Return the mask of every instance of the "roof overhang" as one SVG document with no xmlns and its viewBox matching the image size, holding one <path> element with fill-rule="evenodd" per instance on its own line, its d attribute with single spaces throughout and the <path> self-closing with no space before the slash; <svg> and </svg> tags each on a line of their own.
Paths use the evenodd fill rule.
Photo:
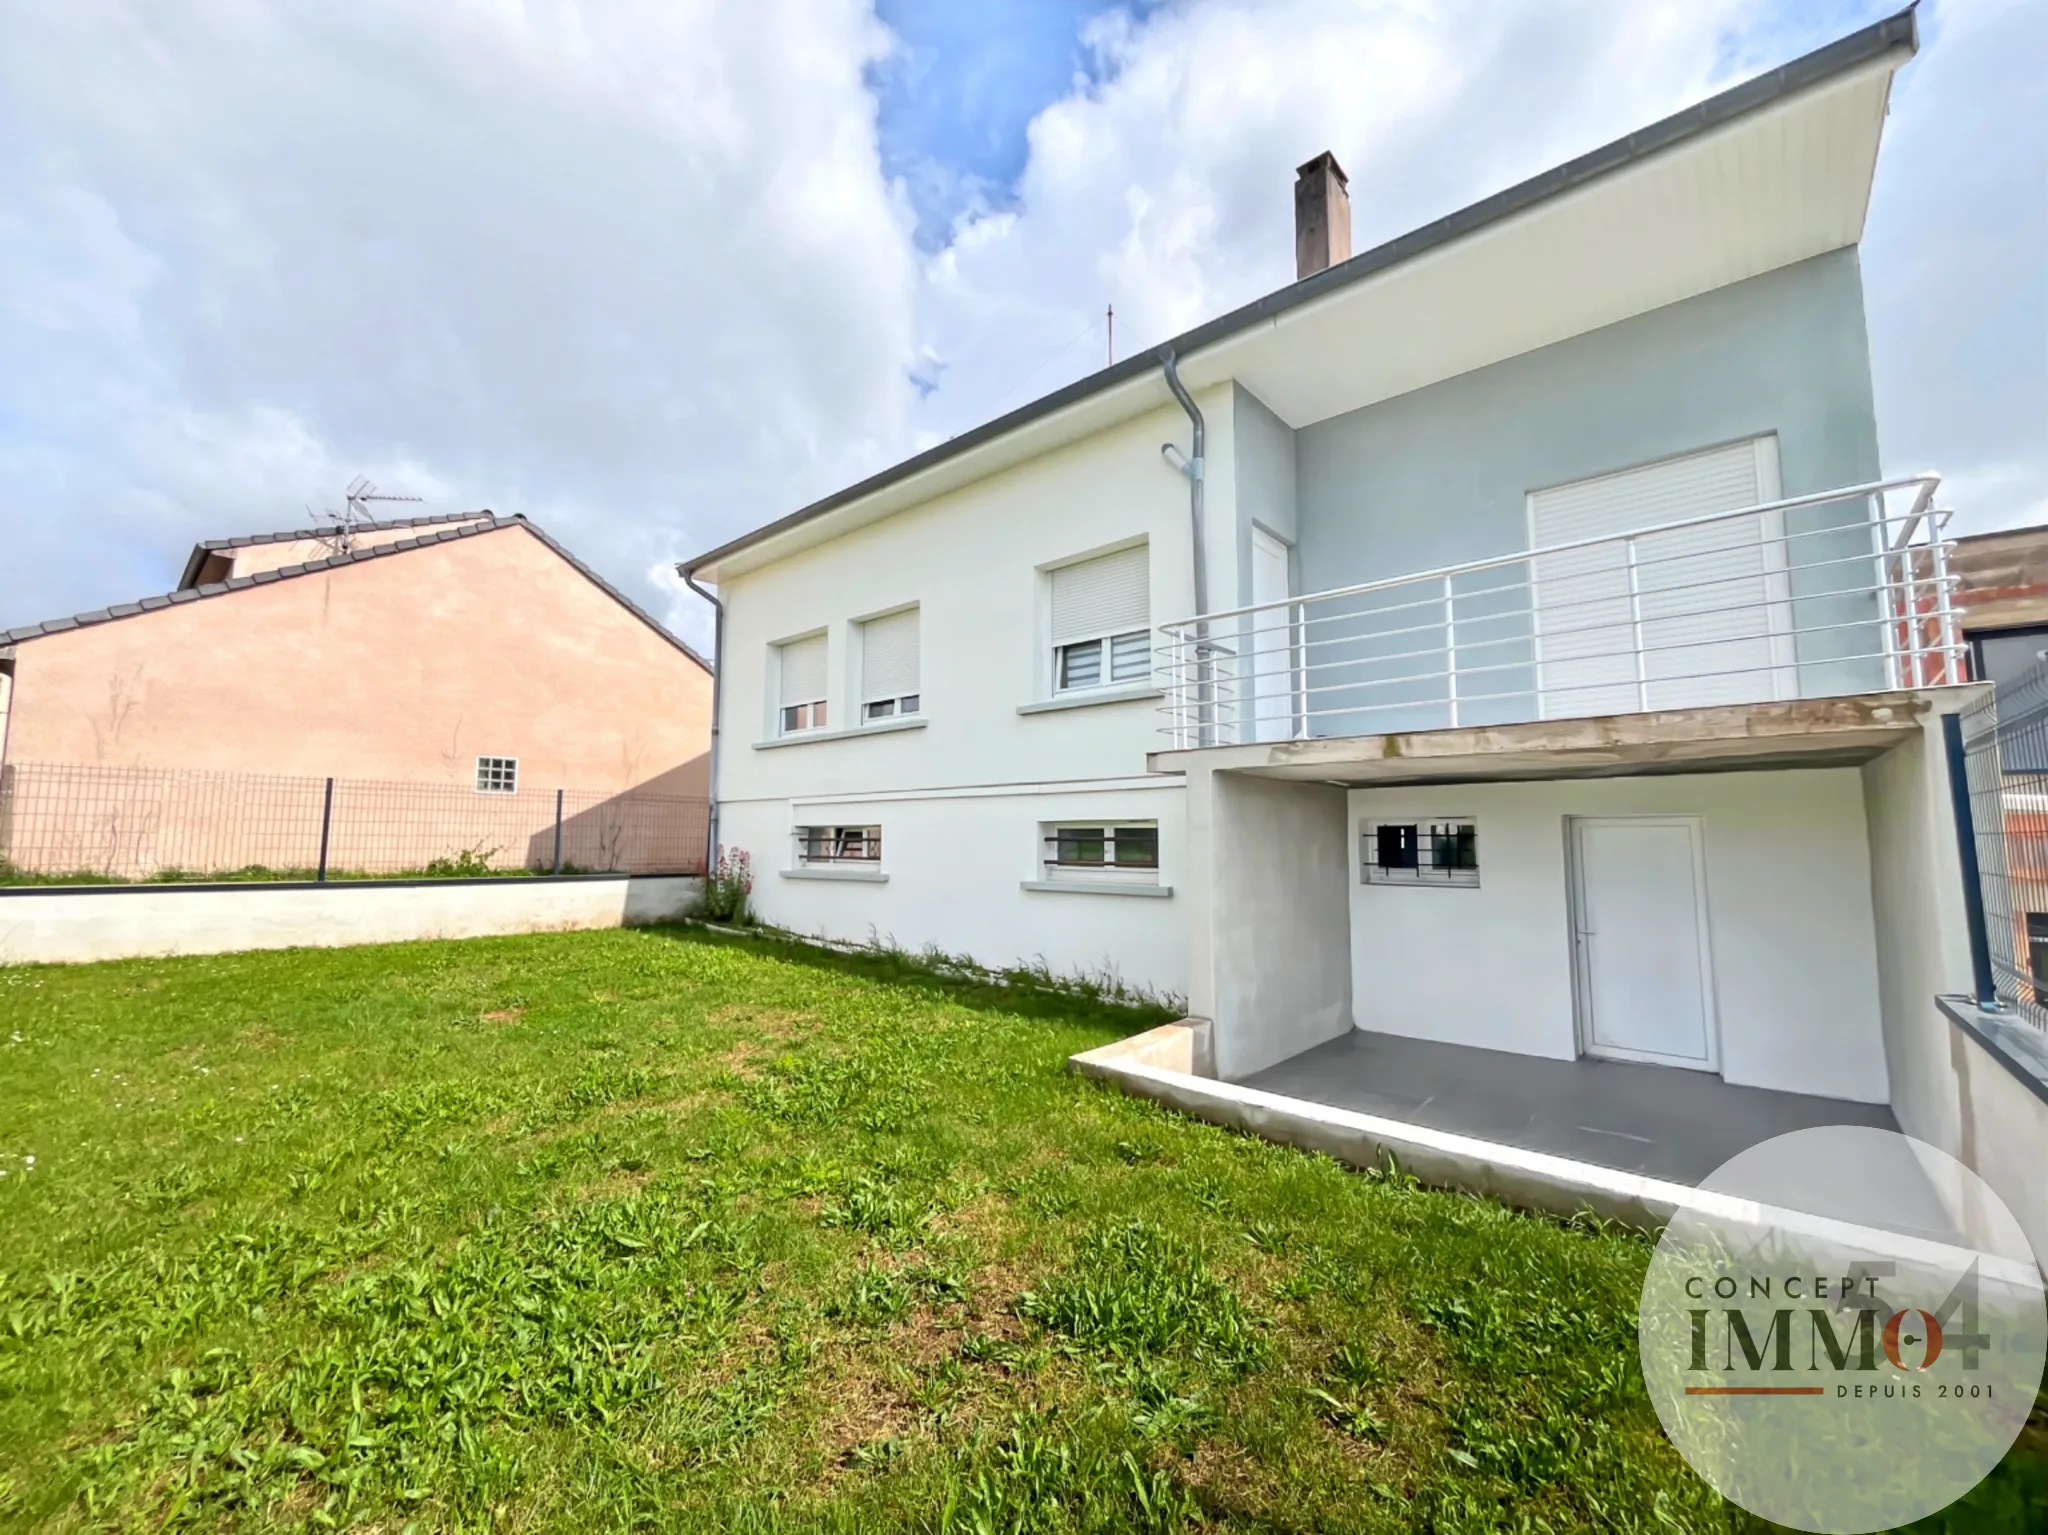
<svg viewBox="0 0 2048 1535">
<path fill-rule="evenodd" d="M 1296 429 L 1859 241 L 1863 229 L 1892 76 L 1917 47 L 1910 9 L 1654 125 L 1197 328 L 1169 342 L 1187 386 L 1197 390 L 1235 379 Z M 1154 354 L 1138 354 L 686 563 L 687 573 L 717 583 L 1173 403 Z"/>
</svg>

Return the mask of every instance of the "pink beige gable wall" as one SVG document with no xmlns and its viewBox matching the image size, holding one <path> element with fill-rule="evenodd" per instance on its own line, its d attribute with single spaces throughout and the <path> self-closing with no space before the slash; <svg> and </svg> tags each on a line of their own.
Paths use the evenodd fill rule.
<svg viewBox="0 0 2048 1535">
<path fill-rule="evenodd" d="M 707 672 L 522 528 L 516 526 L 23 642 L 18 648 L 8 760 L 117 764 L 472 784 L 478 754 L 518 757 L 523 786 L 615 790 L 642 784 L 679 795 L 705 792 L 711 685 Z"/>
</svg>

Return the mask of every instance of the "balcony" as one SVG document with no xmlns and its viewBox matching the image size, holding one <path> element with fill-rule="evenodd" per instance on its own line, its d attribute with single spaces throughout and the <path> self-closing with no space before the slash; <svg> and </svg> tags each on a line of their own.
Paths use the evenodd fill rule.
<svg viewBox="0 0 2048 1535">
<path fill-rule="evenodd" d="M 1165 623 L 1159 652 L 1169 750 L 1439 730 L 1840 697 L 1941 686 L 1968 678 L 1948 567 L 1947 510 L 1935 506 L 1939 477 L 1927 474 L 1800 496 L 1677 521 L 1646 519 L 1642 528 Z"/>
</svg>

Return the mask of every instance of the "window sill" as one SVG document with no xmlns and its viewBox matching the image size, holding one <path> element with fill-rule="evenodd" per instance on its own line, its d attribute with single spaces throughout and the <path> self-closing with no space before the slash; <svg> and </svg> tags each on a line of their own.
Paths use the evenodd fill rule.
<svg viewBox="0 0 2048 1535">
<path fill-rule="evenodd" d="M 850 868 L 809 866 L 778 871 L 781 878 L 794 879 L 879 883 L 886 883 L 889 879 L 888 873 L 877 870 Z"/>
<path fill-rule="evenodd" d="M 1094 689 L 1080 690 L 1048 700 L 1017 706 L 1016 713 L 1026 715 L 1126 702 L 1163 699 L 1163 692 L 1149 683 Z"/>
<path fill-rule="evenodd" d="M 1168 885 L 1075 880 L 1054 881 L 1042 880 L 1027 880 L 1019 883 L 1022 890 L 1034 892 L 1143 897 L 1150 898 L 1170 898 L 1174 891 Z"/>
<path fill-rule="evenodd" d="M 794 733 L 790 735 L 753 743 L 753 750 L 763 750 L 790 747 L 812 743 L 839 740 L 926 728 L 928 721 L 923 715 L 906 718 L 892 718 L 849 729 L 808 731 Z"/>
</svg>

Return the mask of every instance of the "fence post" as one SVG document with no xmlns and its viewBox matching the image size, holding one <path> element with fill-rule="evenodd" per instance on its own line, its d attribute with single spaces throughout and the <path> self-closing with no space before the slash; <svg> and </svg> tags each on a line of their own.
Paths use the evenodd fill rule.
<svg viewBox="0 0 2048 1535">
<path fill-rule="evenodd" d="M 555 809 L 553 861 L 553 875 L 560 876 L 562 869 L 562 853 L 564 790 L 558 786 Z"/>
<path fill-rule="evenodd" d="M 1999 1008 L 1991 959 L 1987 924 L 1983 899 L 1981 870 L 1968 775 L 1967 753 L 1959 714 L 1949 713 L 1942 715 L 1942 731 L 1964 889 L 1966 921 L 1971 956 L 1976 1005 L 1989 1012 Z"/>
<path fill-rule="evenodd" d="M 321 826 L 320 844 L 316 882 L 326 882 L 329 852 L 331 823 L 334 794 L 334 778 L 330 776 L 325 780 Z"/>
</svg>

